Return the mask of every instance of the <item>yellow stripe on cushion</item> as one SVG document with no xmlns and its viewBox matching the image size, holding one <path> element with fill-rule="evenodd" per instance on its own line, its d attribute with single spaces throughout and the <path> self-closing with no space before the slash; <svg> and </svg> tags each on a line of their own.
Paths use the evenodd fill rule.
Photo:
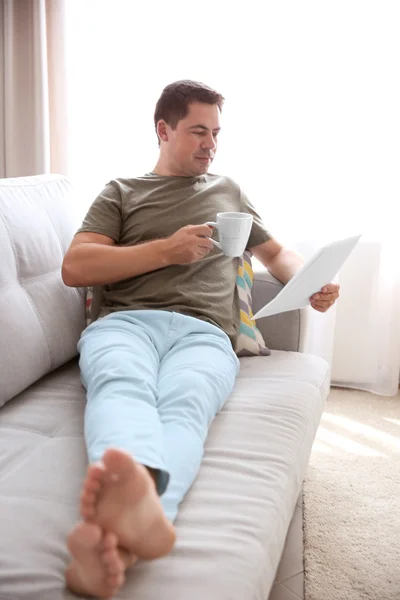
<svg viewBox="0 0 400 600">
<path fill-rule="evenodd" d="M 254 328 L 254 323 L 243 310 L 240 310 L 240 320 L 246 324 L 250 327 Z"/>
<path fill-rule="evenodd" d="M 253 271 L 251 265 L 246 262 L 244 264 L 244 269 L 246 273 L 249 277 L 252 282 L 253 280 Z"/>
</svg>

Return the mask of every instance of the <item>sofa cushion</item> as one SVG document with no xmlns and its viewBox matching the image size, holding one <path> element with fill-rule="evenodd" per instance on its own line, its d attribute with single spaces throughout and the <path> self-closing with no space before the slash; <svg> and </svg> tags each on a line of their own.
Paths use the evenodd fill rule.
<svg viewBox="0 0 400 600">
<path fill-rule="evenodd" d="M 0 406 L 38 379 L 75 356 L 77 352 L 76 345 L 84 325 L 84 291 L 66 287 L 61 280 L 61 263 L 77 226 L 73 218 L 71 185 L 65 177 L 54 175 L 0 180 L 0 395 Z"/>
<path fill-rule="evenodd" d="M 152 562 L 141 562 L 128 573 L 126 585 L 114 600 L 153 600 L 163 598 L 177 600 L 267 600 L 274 578 L 329 387 L 329 366 L 319 357 L 292 352 L 272 351 L 271 356 L 242 358 L 240 373 L 231 397 L 212 423 L 201 468 L 197 478 L 182 504 L 176 521 L 178 537 L 176 547 L 168 557 Z M 7 542 L 0 545 L 0 596 L 12 600 L 73 600 L 77 597 L 64 590 L 63 572 L 69 560 L 64 538 L 78 519 L 78 499 L 85 472 L 86 456 L 83 438 L 84 389 L 80 383 L 78 365 L 75 359 L 27 389 L 0 410 L 0 539 Z"/>
</svg>

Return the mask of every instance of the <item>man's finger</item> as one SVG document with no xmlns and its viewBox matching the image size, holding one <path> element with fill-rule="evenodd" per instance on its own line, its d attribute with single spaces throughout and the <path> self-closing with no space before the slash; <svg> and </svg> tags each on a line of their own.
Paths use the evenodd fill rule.
<svg viewBox="0 0 400 600">
<path fill-rule="evenodd" d="M 325 310 L 330 307 L 333 303 L 329 302 L 317 301 L 315 301 L 311 303 L 311 305 L 313 308 L 317 308 L 323 310 Z"/>
<path fill-rule="evenodd" d="M 310 299 L 312 301 L 317 301 L 332 302 L 336 300 L 339 294 L 335 293 L 325 293 L 327 294 L 322 293 L 318 293 L 313 295 Z"/>
<path fill-rule="evenodd" d="M 210 249 L 206 248 L 199 247 L 196 254 L 199 258 L 203 258 L 209 254 L 209 250 Z"/>
<path fill-rule="evenodd" d="M 313 309 L 319 312 L 326 312 L 326 309 L 327 311 L 329 307 L 322 307 L 315 304 L 313 304 L 311 305 Z"/>
<path fill-rule="evenodd" d="M 321 290 L 322 293 L 338 293 L 340 288 L 339 284 L 328 284 L 324 286 L 323 287 Z"/>
<path fill-rule="evenodd" d="M 195 234 L 195 235 L 202 236 L 210 237 L 212 235 L 213 231 L 212 227 L 207 225 L 198 225 L 196 226 L 192 226 L 191 232 Z"/>
<path fill-rule="evenodd" d="M 198 244 L 197 244 L 199 248 L 204 248 L 208 250 L 211 250 L 214 246 L 213 242 L 209 239 L 206 237 L 202 237 L 201 239 L 200 237 Z"/>
</svg>

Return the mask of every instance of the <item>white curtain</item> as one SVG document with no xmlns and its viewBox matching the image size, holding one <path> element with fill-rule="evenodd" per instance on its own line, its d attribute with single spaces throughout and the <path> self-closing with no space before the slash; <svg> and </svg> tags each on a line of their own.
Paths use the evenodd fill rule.
<svg viewBox="0 0 400 600">
<path fill-rule="evenodd" d="M 341 298 L 336 307 L 323 316 L 312 311 L 312 326 L 303 347 L 330 360 L 333 384 L 367 389 L 380 394 L 395 394 L 399 386 L 400 340 L 399 248 L 396 215 L 399 202 L 398 167 L 400 163 L 399 19 L 398 2 L 365 2 L 348 0 L 332 2 L 226 2 L 206 0 L 200 4 L 181 1 L 134 3 L 129 0 L 70 0 L 67 6 L 68 101 L 70 124 L 70 174 L 78 190 L 82 216 L 103 185 L 113 177 L 132 177 L 152 170 L 157 158 L 157 142 L 153 127 L 154 105 L 163 87 L 175 79 L 194 78 L 216 88 L 226 97 L 219 150 L 212 170 L 233 176 L 252 199 L 276 239 L 303 252 L 306 257 L 324 243 L 362 232 L 362 239 L 338 276 L 341 286 Z"/>
<path fill-rule="evenodd" d="M 0 177 L 24 176 L 50 172 L 67 173 L 67 159 L 68 155 L 66 105 L 64 35 L 65 28 L 64 0 L 0 0 Z"/>
</svg>

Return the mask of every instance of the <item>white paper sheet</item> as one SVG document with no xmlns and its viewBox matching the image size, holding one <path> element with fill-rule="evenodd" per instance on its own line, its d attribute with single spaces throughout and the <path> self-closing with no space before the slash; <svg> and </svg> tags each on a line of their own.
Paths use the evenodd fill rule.
<svg viewBox="0 0 400 600">
<path fill-rule="evenodd" d="M 321 290 L 324 285 L 331 283 L 333 279 L 340 269 L 360 239 L 361 235 L 357 235 L 330 243 L 319 249 L 288 282 L 277 296 L 254 315 L 254 319 L 258 319 L 264 317 L 305 307 L 309 305 L 309 298 L 315 293 Z"/>
</svg>

